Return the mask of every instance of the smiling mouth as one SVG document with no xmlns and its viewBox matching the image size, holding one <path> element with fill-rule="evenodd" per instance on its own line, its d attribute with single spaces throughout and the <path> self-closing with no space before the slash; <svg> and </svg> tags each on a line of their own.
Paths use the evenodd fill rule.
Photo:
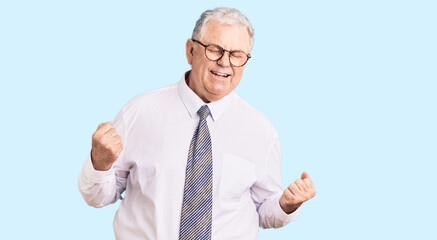
<svg viewBox="0 0 437 240">
<path fill-rule="evenodd" d="M 217 72 L 211 70 L 210 72 L 215 76 L 222 78 L 226 78 L 230 76 L 231 76 L 231 75 L 223 73 Z"/>
</svg>

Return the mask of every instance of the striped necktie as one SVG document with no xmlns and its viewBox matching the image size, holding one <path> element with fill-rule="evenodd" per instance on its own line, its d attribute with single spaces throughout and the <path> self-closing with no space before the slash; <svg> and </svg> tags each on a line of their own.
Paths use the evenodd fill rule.
<svg viewBox="0 0 437 240">
<path fill-rule="evenodd" d="M 208 128 L 206 119 L 210 113 L 208 106 L 204 105 L 197 112 L 200 118 L 198 126 L 193 136 L 189 149 L 186 171 L 185 183 L 183 200 L 179 238 L 180 240 L 205 239 L 211 239 L 212 225 L 212 200 L 213 172 L 212 151 L 210 134 Z"/>
</svg>

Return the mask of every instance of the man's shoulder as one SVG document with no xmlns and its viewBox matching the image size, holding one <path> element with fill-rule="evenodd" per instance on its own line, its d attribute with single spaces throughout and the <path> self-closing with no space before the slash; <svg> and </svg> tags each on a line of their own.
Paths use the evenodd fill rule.
<svg viewBox="0 0 437 240">
<path fill-rule="evenodd" d="M 269 118 L 263 113 L 248 102 L 243 98 L 237 94 L 235 93 L 234 92 L 235 96 L 234 113 L 235 112 L 239 115 L 238 118 L 242 120 L 242 123 L 246 121 L 251 122 L 250 126 L 259 126 L 259 129 L 265 129 L 271 132 L 271 131 L 276 132 L 275 128 L 273 124 Z"/>
<path fill-rule="evenodd" d="M 123 108 L 125 111 L 132 108 L 139 108 L 137 107 L 143 108 L 157 106 L 169 101 L 172 98 L 178 97 L 177 89 L 178 83 L 173 83 L 173 84 L 160 88 L 142 93 L 137 95 L 130 100 Z"/>
<path fill-rule="evenodd" d="M 235 92 L 235 106 L 241 114 L 242 115 L 253 118 L 254 117 L 264 121 L 270 121 L 267 117 L 266 115 L 256 108 L 243 98 L 237 94 Z"/>
<path fill-rule="evenodd" d="M 177 90 L 178 82 L 177 82 L 170 85 L 149 91 L 139 94 L 133 98 L 132 98 L 131 102 L 141 102 L 145 100 L 155 100 L 164 99 L 170 95 L 172 95 L 177 94 Z"/>
</svg>

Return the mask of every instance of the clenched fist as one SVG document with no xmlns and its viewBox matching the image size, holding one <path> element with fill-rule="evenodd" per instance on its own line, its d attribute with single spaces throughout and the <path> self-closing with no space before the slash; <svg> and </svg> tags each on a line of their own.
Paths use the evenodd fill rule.
<svg viewBox="0 0 437 240">
<path fill-rule="evenodd" d="M 307 172 L 302 173 L 301 178 L 297 180 L 288 186 L 288 188 L 284 190 L 283 194 L 279 200 L 281 208 L 288 214 L 293 212 L 304 202 L 310 199 L 315 196 L 316 192 L 312 182 Z"/>
<path fill-rule="evenodd" d="M 92 144 L 91 157 L 94 169 L 101 171 L 105 171 L 110 169 L 112 165 L 116 160 L 121 152 L 123 148 L 123 146 L 121 142 L 121 138 L 118 134 L 116 129 L 111 127 L 111 121 L 100 124 L 95 132 L 92 137 Z"/>
</svg>

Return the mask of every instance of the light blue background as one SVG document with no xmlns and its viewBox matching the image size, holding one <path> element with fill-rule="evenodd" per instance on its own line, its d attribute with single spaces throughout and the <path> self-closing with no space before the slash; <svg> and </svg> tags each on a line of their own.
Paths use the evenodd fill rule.
<svg viewBox="0 0 437 240">
<path fill-rule="evenodd" d="M 99 209 L 88 207 L 77 190 L 77 177 L 90 150 L 91 136 L 99 123 L 113 119 L 122 106 L 135 95 L 176 82 L 189 67 L 186 62 L 184 45 L 202 11 L 219 6 L 228 6 L 240 9 L 251 21 L 255 29 L 255 46 L 241 82 L 236 91 L 249 102 L 269 117 L 279 132 L 283 150 L 283 175 L 284 187 L 295 180 L 304 170 L 309 172 L 317 190 L 317 196 L 305 204 L 299 219 L 283 228 L 274 230 L 260 230 L 259 239 L 437 239 L 436 227 L 437 93 L 437 1 L 262 1 L 164 1 L 160 2 L 132 1 L 20 1 L 0 1 L 0 32 L 1 190 L 0 239 L 113 239 L 112 221 L 118 204 Z"/>
</svg>

